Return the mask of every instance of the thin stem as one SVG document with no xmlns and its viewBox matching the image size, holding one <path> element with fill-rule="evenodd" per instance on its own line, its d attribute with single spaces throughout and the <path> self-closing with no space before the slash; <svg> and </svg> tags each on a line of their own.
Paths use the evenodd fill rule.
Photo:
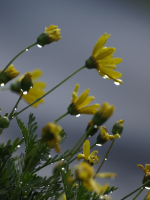
<svg viewBox="0 0 150 200">
<path fill-rule="evenodd" d="M 15 116 L 16 116 L 31 106 L 43 98 L 54 90 L 58 87 L 63 83 L 66 81 L 78 72 L 84 68 L 86 67 L 84 66 L 80 68 L 73 73 L 61 82 L 58 84 L 53 88 L 46 93 L 44 95 L 37 99 L 32 103 L 24 108 L 20 111 L 16 113 L 15 112 Z"/>
<path fill-rule="evenodd" d="M 149 182 L 150 184 L 150 180 L 148 180 L 148 181 L 138 188 L 132 192 L 121 199 L 119 200 L 124 200 L 125 199 L 136 192 L 142 188 L 144 188 Z"/>
<path fill-rule="evenodd" d="M 91 149 L 97 144 L 95 143 L 89 148 Z"/>
<path fill-rule="evenodd" d="M 94 177 L 95 178 L 97 173 L 99 172 L 102 166 L 107 158 L 108 155 L 114 143 L 115 139 L 112 140 L 114 141 L 112 141 L 110 146 L 103 160 L 95 174 Z"/>
<path fill-rule="evenodd" d="M 54 121 L 54 123 L 58 122 L 58 121 L 70 113 L 67 112 Z"/>
<path fill-rule="evenodd" d="M 10 121 L 12 118 L 12 116 L 20 101 L 23 95 L 23 91 L 20 96 L 13 109 L 8 118 L 9 118 Z"/>
<path fill-rule="evenodd" d="M 142 188 L 138 193 L 132 200 L 135 200 L 141 193 L 145 188 Z"/>
<path fill-rule="evenodd" d="M 38 43 L 34 43 L 30 45 L 24 49 L 13 58 L 7 65 L 0 74 L 0 78 L 6 70 L 13 61 L 18 57 L 25 51 L 27 50 L 25 49 L 30 49 L 31 47 L 36 45 Z"/>
</svg>

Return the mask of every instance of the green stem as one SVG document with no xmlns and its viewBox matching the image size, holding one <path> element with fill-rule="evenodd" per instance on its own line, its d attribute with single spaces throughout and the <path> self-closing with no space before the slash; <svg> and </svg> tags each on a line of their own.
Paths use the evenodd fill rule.
<svg viewBox="0 0 150 200">
<path fill-rule="evenodd" d="M 54 123 L 58 122 L 58 121 L 70 113 L 67 112 L 54 121 Z"/>
<path fill-rule="evenodd" d="M 95 143 L 89 148 L 91 149 L 97 144 Z"/>
<path fill-rule="evenodd" d="M 125 199 L 131 195 L 136 192 L 142 188 L 143 189 L 149 182 L 150 184 L 150 180 L 148 180 L 148 181 L 138 188 L 132 192 L 121 199 L 119 200 L 124 200 Z"/>
<path fill-rule="evenodd" d="M 0 74 L 0 78 L 6 70 L 13 61 L 18 57 L 25 51 L 27 50 L 25 49 L 30 49 L 31 47 L 36 45 L 38 43 L 34 43 L 24 49 L 13 58 L 3 70 Z"/>
<path fill-rule="evenodd" d="M 132 200 L 135 200 L 141 193 L 145 188 L 142 188 L 138 193 Z"/>
<path fill-rule="evenodd" d="M 20 96 L 13 109 L 8 118 L 10 119 L 8 120 L 11 120 L 14 112 L 18 105 L 23 95 L 23 91 Z"/>
<path fill-rule="evenodd" d="M 32 103 L 24 108 L 20 111 L 16 113 L 15 112 L 15 116 L 16 116 L 31 106 L 43 98 L 54 90 L 58 87 L 63 83 L 66 81 L 78 72 L 84 68 L 86 67 L 84 66 L 80 68 L 73 73 L 61 82 L 58 84 L 53 88 L 46 93 L 44 95 L 37 99 Z"/>
<path fill-rule="evenodd" d="M 97 173 L 99 172 L 102 166 L 107 158 L 110 151 L 114 143 L 115 139 L 113 139 L 113 140 L 104 158 L 101 164 L 95 174 L 94 177 L 95 178 Z"/>
</svg>

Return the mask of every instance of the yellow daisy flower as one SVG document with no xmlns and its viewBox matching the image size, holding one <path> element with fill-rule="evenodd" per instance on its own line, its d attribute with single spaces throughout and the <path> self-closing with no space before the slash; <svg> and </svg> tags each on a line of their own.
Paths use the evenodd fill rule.
<svg viewBox="0 0 150 200">
<path fill-rule="evenodd" d="M 150 191 L 149 189 L 146 197 L 145 200 L 150 200 Z"/>
<path fill-rule="evenodd" d="M 27 103 L 32 104 L 35 100 L 39 98 L 46 93 L 45 92 L 43 89 L 47 86 L 46 85 L 44 82 L 39 82 L 41 81 L 37 82 L 34 80 L 38 79 L 42 74 L 42 71 L 38 69 L 36 69 L 31 72 L 30 72 L 32 76 L 33 87 L 32 87 L 26 95 L 24 93 L 23 98 Z M 20 89 L 20 83 L 23 77 L 24 76 L 20 76 L 18 80 L 13 84 L 11 84 L 10 88 L 12 91 L 17 93 L 20 94 L 21 90 L 20 92 L 21 87 Z M 39 105 L 39 104 L 44 102 L 44 99 L 42 99 L 40 100 L 31 106 L 36 107 Z"/>
<path fill-rule="evenodd" d="M 75 171 L 76 179 L 70 178 L 71 179 L 67 179 L 71 182 L 75 181 L 77 178 L 77 180 L 81 181 L 83 185 L 87 190 L 95 192 L 102 197 L 101 193 L 102 194 L 108 187 L 108 184 L 106 184 L 103 186 L 96 182 L 93 177 L 94 177 L 95 171 L 94 173 L 94 168 L 86 162 L 83 162 L 78 165 L 75 165 L 75 169 L 76 169 Z M 116 174 L 114 173 L 102 173 L 102 176 L 101 174 L 97 174 L 96 177 L 106 178 L 111 177 L 116 177 Z"/>
<path fill-rule="evenodd" d="M 47 123 L 42 129 L 42 141 L 48 144 L 50 148 L 53 148 L 55 145 L 55 149 L 58 154 L 60 151 L 60 147 L 59 143 L 61 139 L 60 134 L 62 130 L 62 129 L 59 125 L 52 123 Z"/>
<path fill-rule="evenodd" d="M 11 80 L 13 79 L 20 74 L 20 73 L 15 69 L 13 64 L 11 64 L 4 72 L 3 74 L 1 69 L 0 74 L 2 73 L 2 74 L 0 78 L 0 82 L 1 86 L 5 86 L 3 85 L 5 84 Z"/>
<path fill-rule="evenodd" d="M 116 65 L 123 61 L 122 60 L 121 58 L 113 58 L 113 53 L 115 52 L 116 48 L 110 47 L 104 47 L 105 44 L 107 40 L 111 35 L 106 33 L 104 33 L 98 40 L 95 45 L 93 49 L 91 57 L 87 60 L 86 59 L 86 64 L 85 66 L 90 69 L 95 68 L 102 77 L 106 79 L 113 79 L 115 84 L 118 85 L 122 83 L 122 80 L 118 79 L 118 78 L 122 77 L 122 74 L 120 72 L 114 71 L 116 69 Z"/>
<path fill-rule="evenodd" d="M 150 164 L 145 164 L 145 169 L 144 167 L 144 166 L 143 166 L 139 164 L 138 163 L 137 167 L 141 167 L 145 174 L 143 179 L 142 182 L 143 184 L 147 182 L 149 179 L 150 181 L 150 172 L 149 167 L 150 169 Z M 150 183 L 149 183 L 145 186 L 150 187 Z"/>
<path fill-rule="evenodd" d="M 100 132 L 97 138 L 97 142 L 95 143 L 100 144 L 101 144 L 101 145 L 105 143 L 110 140 L 112 140 L 118 137 L 120 139 L 121 138 L 119 134 L 118 133 L 114 135 L 109 135 L 109 134 L 105 126 L 101 126 L 100 128 L 99 126 Z"/>
<path fill-rule="evenodd" d="M 87 89 L 78 97 L 77 95 L 79 87 L 79 84 L 77 84 L 76 83 L 75 88 L 72 94 L 72 101 L 69 107 L 68 106 L 68 111 L 71 115 L 86 114 L 92 114 L 92 115 L 96 113 L 97 111 L 97 107 L 98 109 L 100 105 L 98 104 L 91 105 L 89 106 L 85 106 L 88 104 L 93 100 L 96 98 L 93 96 L 88 96 L 89 92 L 89 89 Z"/>
<path fill-rule="evenodd" d="M 90 144 L 89 140 L 86 140 L 83 144 L 83 154 L 78 154 L 77 157 L 79 162 L 83 157 L 84 161 L 90 162 L 88 163 L 92 165 L 95 164 L 97 164 L 99 162 L 99 158 L 98 155 L 96 155 L 94 154 L 99 152 L 95 150 L 96 151 L 93 151 L 90 155 Z"/>
<path fill-rule="evenodd" d="M 49 44 L 55 41 L 59 41 L 57 40 L 61 39 L 60 33 L 61 29 L 58 29 L 58 26 L 52 25 L 51 25 L 47 28 L 46 26 L 45 31 L 45 32 L 40 35 L 37 39 L 37 46 L 42 47 L 47 44 Z"/>
</svg>

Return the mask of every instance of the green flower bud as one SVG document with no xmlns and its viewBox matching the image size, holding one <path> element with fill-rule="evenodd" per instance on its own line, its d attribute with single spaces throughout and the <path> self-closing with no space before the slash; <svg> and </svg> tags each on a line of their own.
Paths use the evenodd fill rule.
<svg viewBox="0 0 150 200">
<path fill-rule="evenodd" d="M 87 136 L 93 136 L 96 132 L 97 134 L 98 129 L 97 125 L 93 125 L 93 124 L 92 120 L 90 120 L 86 129 L 87 133 Z"/>
<path fill-rule="evenodd" d="M 73 103 L 71 103 L 67 109 L 68 109 L 68 113 L 71 115 L 78 115 L 79 113 L 79 112 L 76 108 L 75 104 Z"/>
<path fill-rule="evenodd" d="M 0 120 L 0 128 L 5 128 L 9 127 L 10 122 L 8 118 L 9 117 L 3 116 L 5 117 L 1 117 Z"/>
<path fill-rule="evenodd" d="M 123 130 L 123 126 L 124 120 L 120 120 L 116 122 L 113 127 L 112 130 L 113 135 L 117 134 L 117 132 L 120 136 L 121 135 Z"/>
<path fill-rule="evenodd" d="M 10 90 L 17 93 L 18 94 L 20 94 L 20 83 L 21 82 L 17 81 L 16 82 L 11 84 L 10 86 Z"/>
<path fill-rule="evenodd" d="M 27 91 L 31 90 L 29 89 L 33 87 L 32 79 L 31 78 L 32 76 L 30 72 L 27 72 L 24 76 L 20 83 L 20 86 L 21 90 L 29 92 Z"/>
</svg>

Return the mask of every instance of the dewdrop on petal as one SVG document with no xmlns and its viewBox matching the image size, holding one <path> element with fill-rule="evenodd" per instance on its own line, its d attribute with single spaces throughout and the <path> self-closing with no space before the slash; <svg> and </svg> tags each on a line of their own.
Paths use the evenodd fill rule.
<svg viewBox="0 0 150 200">
<path fill-rule="evenodd" d="M 61 39 L 60 32 L 62 30 L 57 27 L 59 26 L 51 25 L 47 28 L 45 28 L 45 32 L 43 33 L 39 36 L 38 36 L 37 40 L 37 44 L 40 48 L 40 46 L 42 47 L 47 44 L 49 44 L 55 41 L 59 41 L 57 40 Z"/>
<path fill-rule="evenodd" d="M 20 87 L 21 89 L 24 93 L 24 94 L 28 94 L 26 93 L 24 92 L 27 92 L 33 87 L 32 78 L 31 79 L 32 75 L 30 72 L 27 72 L 24 76 L 20 83 Z"/>
</svg>

